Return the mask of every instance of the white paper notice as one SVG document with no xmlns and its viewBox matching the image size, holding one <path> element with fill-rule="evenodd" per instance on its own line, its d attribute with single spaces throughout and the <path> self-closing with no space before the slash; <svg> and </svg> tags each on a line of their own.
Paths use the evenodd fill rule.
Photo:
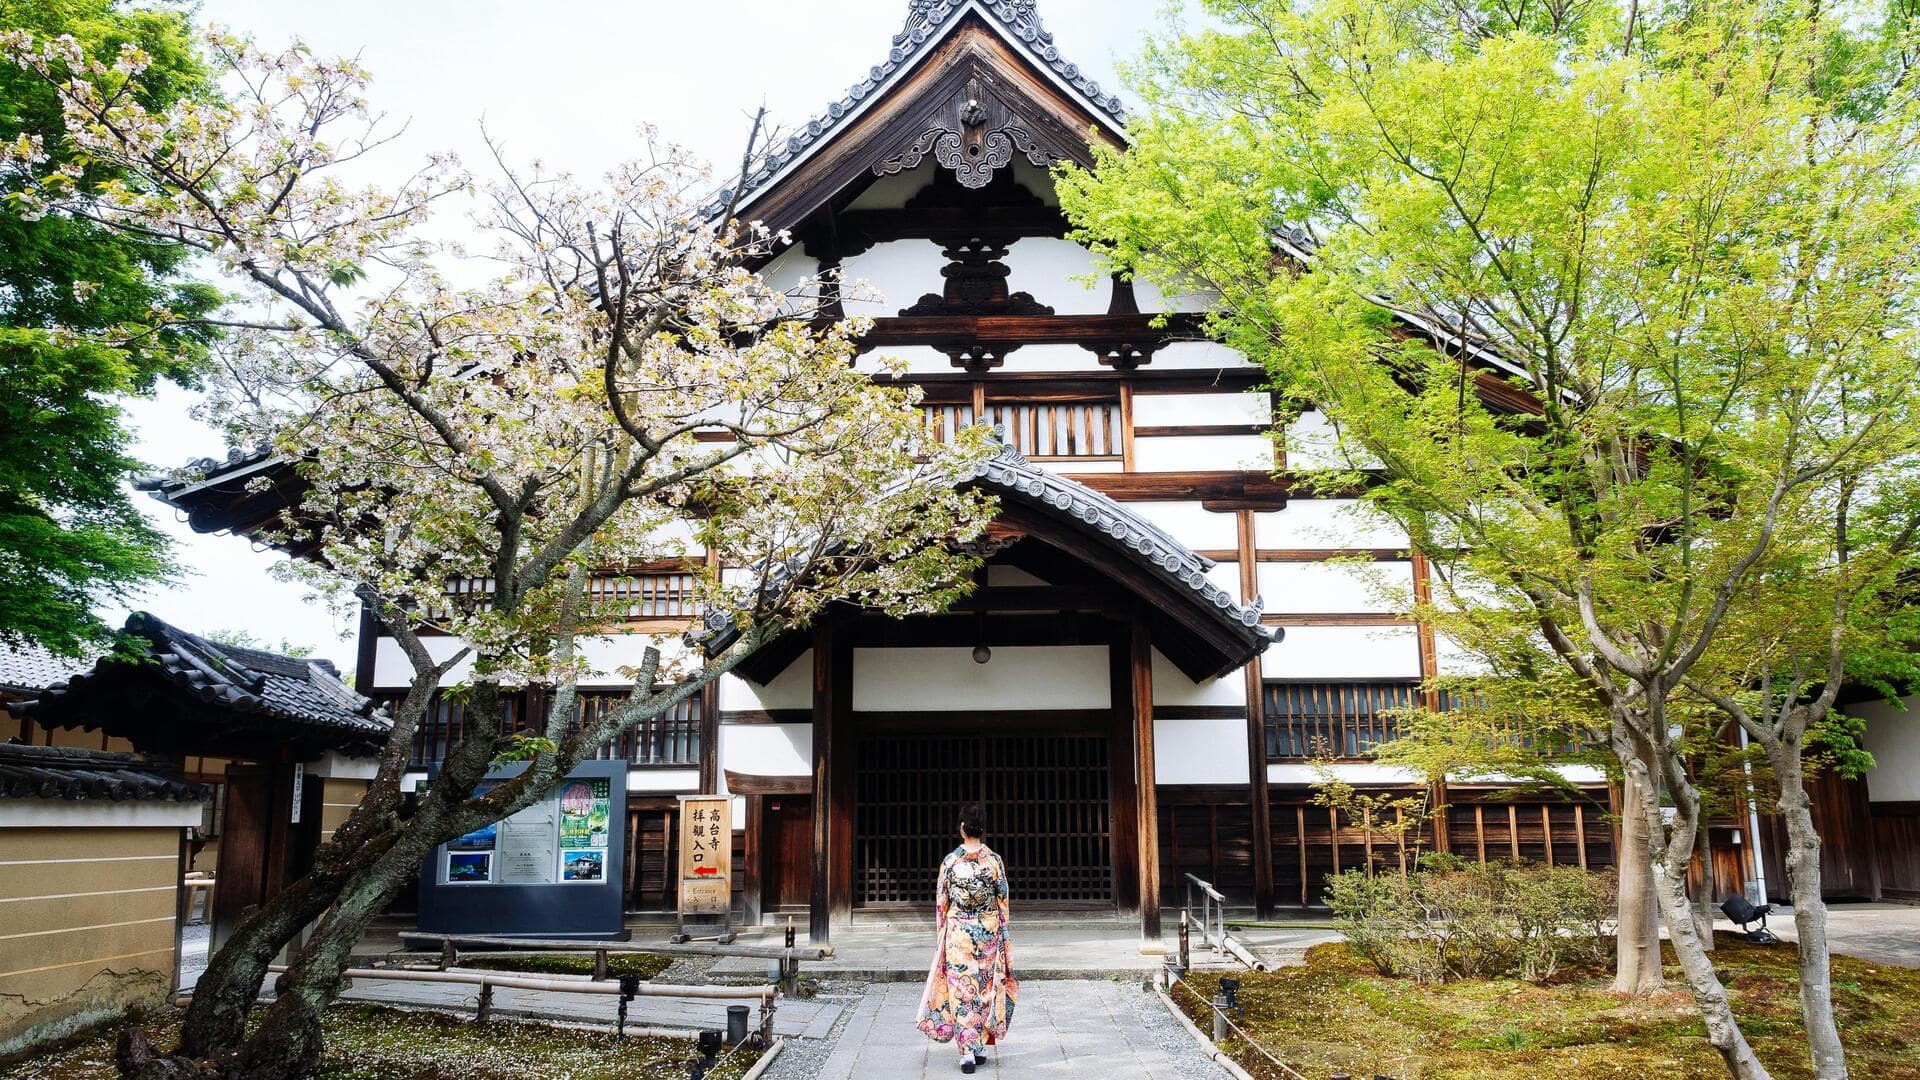
<svg viewBox="0 0 1920 1080">
<path fill-rule="evenodd" d="M 502 884 L 551 884 L 556 881 L 558 840 L 557 802 L 546 798 L 501 821 L 493 881 Z"/>
</svg>

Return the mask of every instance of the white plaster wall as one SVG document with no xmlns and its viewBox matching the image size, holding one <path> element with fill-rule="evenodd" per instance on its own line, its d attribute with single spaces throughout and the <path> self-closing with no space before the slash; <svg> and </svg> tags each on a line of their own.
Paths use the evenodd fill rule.
<svg viewBox="0 0 1920 1080">
<path fill-rule="evenodd" d="M 719 726 L 718 765 L 724 783 L 724 772 L 729 769 L 742 774 L 765 776 L 798 776 L 811 774 L 811 724 L 723 724 Z"/>
<path fill-rule="evenodd" d="M 404 688 L 411 684 L 413 673 L 412 667 L 401 647 L 390 637 L 383 635 L 376 642 L 373 686 L 380 688 Z M 444 636 L 422 637 L 423 644 L 436 662 L 442 661 L 451 656 L 464 645 L 457 639 Z M 471 675 L 472 659 L 469 655 L 448 672 L 442 681 L 447 684 L 461 683 Z"/>
<path fill-rule="evenodd" d="M 1169 343 L 1154 354 L 1151 365 L 1155 370 L 1174 369 L 1199 369 L 1248 368 L 1256 366 L 1239 351 L 1222 344 L 1210 341 L 1183 341 Z M 1156 310 L 1148 308 L 1146 298 L 1140 296 L 1139 301 L 1143 311 Z"/>
<path fill-rule="evenodd" d="M 1300 415 L 1287 425 L 1285 437 L 1289 467 L 1296 469 L 1377 467 L 1378 459 L 1358 449 L 1344 450 L 1337 430 L 1320 411 L 1310 411 Z"/>
<path fill-rule="evenodd" d="M 1249 779 L 1246 720 L 1242 718 L 1154 720 L 1155 781 L 1159 784 L 1246 784 Z"/>
<path fill-rule="evenodd" d="M 1107 474 L 1125 472 L 1123 460 L 1101 460 L 1083 461 L 1068 459 L 1041 462 L 1046 467 L 1068 477 L 1087 474 Z"/>
<path fill-rule="evenodd" d="M 580 653 L 591 669 L 580 678 L 580 685 L 587 687 L 632 686 L 633 679 L 618 672 L 620 667 L 639 667 L 645 650 L 650 644 L 659 649 L 663 668 L 684 654 L 688 648 L 681 631 L 663 634 L 628 634 L 588 637 L 579 640 Z"/>
<path fill-rule="evenodd" d="M 1135 392 L 1132 413 L 1137 426 L 1209 425 L 1222 424 L 1268 424 L 1271 420 L 1271 404 L 1267 395 L 1258 393 L 1199 393 L 1165 394 Z"/>
<path fill-rule="evenodd" d="M 1142 279 L 1135 279 L 1135 293 L 1138 306 L 1142 312 L 1176 311 L 1181 312 L 1204 312 L 1209 310 L 1218 302 L 1218 294 L 1207 290 L 1182 291 L 1167 295 L 1152 283 Z"/>
<path fill-rule="evenodd" d="M 1039 303 L 1053 307 L 1058 315 L 1106 313 L 1111 301 L 1111 281 L 1100 270 L 1092 253 L 1079 244 L 1063 238 L 1029 237 L 1014 242 L 1003 262 L 1009 267 L 1008 287 L 1010 292 L 1029 292 Z M 1079 349 L 1081 356 L 1091 361 L 1091 354 Z"/>
<path fill-rule="evenodd" d="M 931 184 L 933 177 L 933 167 L 929 159 L 916 168 L 899 173 L 879 177 L 849 205 L 849 209 L 899 209 L 923 188 Z"/>
<path fill-rule="evenodd" d="M 1416 678 L 1420 673 L 1417 631 L 1413 626 L 1361 627 L 1288 626 L 1284 640 L 1268 647 L 1262 661 L 1265 678 L 1323 679 Z"/>
<path fill-rule="evenodd" d="M 800 283 L 818 274 L 820 266 L 819 260 L 806 252 L 804 245 L 796 244 L 777 256 L 760 271 L 761 280 L 770 288 L 783 293 L 794 291 Z"/>
<path fill-rule="evenodd" d="M 1355 500 L 1347 499 L 1312 499 L 1296 498 L 1282 511 L 1262 512 L 1255 515 L 1256 546 L 1263 548 L 1301 549 L 1328 548 L 1387 548 L 1404 549 L 1408 543 L 1405 533 L 1392 522 Z"/>
<path fill-rule="evenodd" d="M 1236 600 L 1240 598 L 1241 588 L 1238 562 L 1222 562 L 1216 564 L 1207 574 L 1208 579 L 1215 585 L 1225 591 L 1228 595 Z"/>
<path fill-rule="evenodd" d="M 1155 648 L 1152 653 L 1153 705 L 1160 706 L 1227 705 L 1245 707 L 1245 679 L 1237 670 L 1225 676 L 1194 683 Z"/>
<path fill-rule="evenodd" d="M 699 788 L 699 771 L 695 769 L 634 769 L 629 771 L 627 778 L 627 788 L 630 793 L 668 792 L 697 792 Z"/>
<path fill-rule="evenodd" d="M 1260 563 L 1255 567 L 1259 589 L 1269 611 L 1293 613 L 1316 613 L 1382 612 L 1405 610 L 1411 602 L 1412 575 L 1410 563 L 1380 563 L 1367 565 L 1312 563 Z"/>
<path fill-rule="evenodd" d="M 58 827 L 67 828 L 103 827 L 174 828 L 202 825 L 204 802 L 115 801 L 96 799 L 0 798 L 0 828 Z"/>
<path fill-rule="evenodd" d="M 855 363 L 856 369 L 871 374 L 879 373 L 884 370 L 894 370 L 886 361 L 899 361 L 908 374 L 923 374 L 959 371 L 944 353 L 927 346 L 894 346 L 859 355 Z"/>
<path fill-rule="evenodd" d="M 1231 513 L 1220 513 L 1206 510 L 1198 502 L 1133 502 L 1126 504 L 1128 509 L 1166 531 L 1188 547 L 1197 550 L 1219 550 L 1238 549 L 1236 516 Z"/>
<path fill-rule="evenodd" d="M 1136 471 L 1144 472 L 1167 471 L 1271 470 L 1274 464 L 1274 446 L 1267 437 L 1259 435 L 1204 436 L 1185 436 L 1136 437 L 1134 443 Z"/>
<path fill-rule="evenodd" d="M 1435 637 L 1437 673 L 1444 675 L 1483 675 L 1492 673 L 1491 665 L 1481 656 L 1462 647 L 1458 641 L 1443 633 L 1437 633 Z"/>
<path fill-rule="evenodd" d="M 1058 206 L 1059 202 L 1050 172 L 1046 169 L 1034 165 L 1023 156 L 1016 155 L 1012 163 L 1012 169 L 1015 181 L 1035 195 L 1047 206 Z"/>
<path fill-rule="evenodd" d="M 1007 373 L 1028 372 L 1053 372 L 1066 371 L 1081 372 L 1100 370 L 1097 359 L 1091 351 L 1069 344 L 1036 344 L 1022 346 L 1005 356 L 1001 367 L 994 371 Z M 990 374 L 986 377 L 990 380 L 994 377 Z"/>
<path fill-rule="evenodd" d="M 974 663 L 970 648 L 950 647 L 853 649 L 853 710 L 858 711 L 1085 709 L 1109 708 L 1111 701 L 1107 646 L 996 647 L 988 664 Z"/>
<path fill-rule="evenodd" d="M 1874 755 L 1876 764 L 1866 775 L 1870 802 L 1920 801 L 1920 696 L 1904 698 L 1905 709 L 1879 701 L 1864 703 L 1845 710 L 1866 720 L 1865 748 Z"/>
<path fill-rule="evenodd" d="M 784 670 L 766 685 L 760 685 L 733 674 L 723 675 L 719 681 L 719 703 L 722 710 L 733 710 L 810 708 L 812 704 L 812 653 L 809 649 L 804 651 Z"/>
<path fill-rule="evenodd" d="M 848 290 L 850 294 L 865 292 L 878 298 L 848 299 L 842 305 L 848 315 L 891 316 L 916 302 L 924 293 L 940 293 L 945 285 L 939 270 L 947 263 L 938 246 L 922 238 L 885 242 L 844 262 L 843 278 L 862 287 Z"/>
</svg>

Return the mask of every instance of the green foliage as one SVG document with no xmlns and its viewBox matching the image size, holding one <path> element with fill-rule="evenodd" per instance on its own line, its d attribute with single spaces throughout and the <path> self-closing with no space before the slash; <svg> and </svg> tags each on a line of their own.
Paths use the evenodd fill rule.
<svg viewBox="0 0 1920 1080">
<path fill-rule="evenodd" d="M 42 81 L 12 62 L 0 66 L 0 144 L 37 139 L 45 160 L 0 168 L 0 595 L 0 641 L 31 641 L 68 655 L 106 639 L 109 631 L 90 610 L 100 598 L 164 579 L 172 570 L 165 538 L 134 509 L 122 485 L 138 464 L 127 454 L 129 438 L 116 397 L 152 391 L 158 379 L 191 382 L 212 334 L 193 322 L 219 306 L 218 293 L 187 278 L 186 249 L 165 240 L 111 231 L 73 213 L 35 213 L 17 197 L 29 181 L 68 169 L 82 188 L 117 178 L 67 145 L 58 97 Z M 134 44 L 153 57 L 131 90 L 133 98 L 155 107 L 210 93 L 212 84 L 190 40 L 184 12 L 131 7 L 116 0 L 0 0 L 0 28 L 75 37 L 85 48 L 110 54 Z"/>
<path fill-rule="evenodd" d="M 1352 869 L 1330 878 L 1328 900 L 1349 947 L 1384 975 L 1431 983 L 1512 975 L 1535 982 L 1551 979 L 1565 967 L 1600 964 L 1612 942 L 1602 936 L 1603 924 L 1612 916 L 1613 888 L 1611 875 L 1570 867 L 1474 865 L 1454 857 L 1428 856 L 1413 873 L 1372 875 Z"/>
</svg>

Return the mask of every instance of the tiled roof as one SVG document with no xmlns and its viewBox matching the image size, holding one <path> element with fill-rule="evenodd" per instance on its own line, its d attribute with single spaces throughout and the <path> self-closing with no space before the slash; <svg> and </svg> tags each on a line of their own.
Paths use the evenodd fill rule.
<svg viewBox="0 0 1920 1080">
<path fill-rule="evenodd" d="M 35 693 L 91 668 L 96 657 L 71 658 L 59 656 L 37 646 L 30 645 L 14 646 L 0 645 L 0 693 Z"/>
<path fill-rule="evenodd" d="M 202 482 L 207 479 L 265 463 L 278 456 L 271 446 L 262 445 L 248 448 L 230 448 L 224 459 L 202 458 L 192 460 L 177 474 L 163 473 L 140 477 L 133 482 L 136 489 L 153 493 L 164 501 L 168 495 Z"/>
<path fill-rule="evenodd" d="M 67 747 L 0 744 L 0 797 L 81 800 L 200 802 L 212 798 L 212 789 L 205 784 L 186 782 L 174 766 L 133 755 Z"/>
<path fill-rule="evenodd" d="M 776 146 L 742 187 L 742 203 L 832 132 L 901 69 L 911 66 L 966 11 L 976 11 L 994 21 L 1036 58 L 1087 99 L 1118 131 L 1125 123 L 1123 103 L 1062 56 L 1038 16 L 1036 0 L 911 0 L 905 27 L 895 36 L 887 56 L 820 114 Z M 709 216 L 720 213 L 734 194 L 731 188 L 720 193 L 705 209 Z"/>
<path fill-rule="evenodd" d="M 392 720 L 371 701 L 340 682 L 339 672 L 330 661 L 290 657 L 254 649 L 223 645 L 183 630 L 142 612 L 131 615 L 125 629 L 151 642 L 148 656 L 136 663 L 109 657 L 89 672 L 50 686 L 34 700 L 12 706 L 14 713 L 59 727 L 71 720 L 98 727 L 103 695 L 110 695 L 116 681 L 143 673 L 156 674 L 194 700 L 220 708 L 228 718 L 243 718 L 251 728 L 319 742 L 350 752 L 374 749 L 384 742 Z"/>
<path fill-rule="evenodd" d="M 1207 577 L 1215 562 L 1191 550 L 1162 529 L 1102 493 L 1033 464 L 1015 447 L 1003 441 L 997 453 L 975 465 L 969 474 L 954 478 L 955 485 L 975 483 L 1002 494 L 1015 495 L 1049 506 L 1117 542 L 1161 576 L 1172 580 L 1248 640 L 1261 643 L 1278 639 L 1279 631 L 1271 632 L 1260 623 L 1265 603 L 1260 595 L 1243 605 Z M 722 648 L 736 635 L 734 621 L 727 613 L 710 610 L 688 640 L 711 650 Z M 795 566 L 775 566 L 768 577 L 777 585 L 796 572 Z"/>
</svg>

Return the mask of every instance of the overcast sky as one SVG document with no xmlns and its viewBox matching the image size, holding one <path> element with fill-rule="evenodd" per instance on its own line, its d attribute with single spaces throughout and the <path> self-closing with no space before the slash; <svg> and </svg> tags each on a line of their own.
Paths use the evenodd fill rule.
<svg viewBox="0 0 1920 1080">
<path fill-rule="evenodd" d="M 908 0 L 717 0 L 548 3 L 495 0 L 205 0 L 197 19 L 250 34 L 267 47 L 299 37 L 324 54 L 358 55 L 376 78 L 370 95 L 377 108 L 408 128 L 376 166 L 395 180 L 411 173 L 428 150 L 452 149 L 476 170 L 487 158 L 478 133 L 481 120 L 515 160 L 541 159 L 550 168 L 592 177 L 631 153 L 635 128 L 647 122 L 711 162 L 736 160 L 753 110 L 765 103 L 776 125 L 802 124 L 883 58 L 909 7 Z M 266 642 L 309 646 L 346 667 L 353 660 L 352 624 L 337 624 L 298 587 L 277 582 L 268 573 L 276 558 L 233 536 L 197 536 L 164 507 L 141 496 L 137 499 L 175 537 L 188 577 L 131 603 L 193 631 L 244 630 Z M 1147 31 L 1158 25 L 1161 0 L 1040 0 L 1039 12 L 1063 54 L 1106 86 L 1115 86 L 1114 63 L 1135 53 Z M 226 452 L 219 435 L 189 418 L 190 394 L 170 388 L 131 407 L 141 459 L 163 468 Z"/>
</svg>

